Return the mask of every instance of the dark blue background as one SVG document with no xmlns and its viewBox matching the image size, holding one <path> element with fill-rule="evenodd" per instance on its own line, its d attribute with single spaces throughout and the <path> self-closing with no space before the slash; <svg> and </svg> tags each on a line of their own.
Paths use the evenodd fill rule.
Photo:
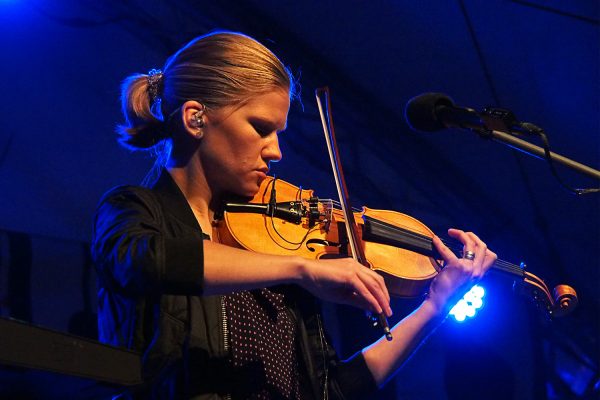
<svg viewBox="0 0 600 400">
<path fill-rule="evenodd" d="M 546 163 L 460 130 L 423 134 L 411 132 L 402 118 L 407 99 L 425 91 L 447 92 L 459 104 L 479 109 L 491 105 L 509 108 L 521 119 L 544 127 L 554 151 L 600 169 L 600 46 L 598 1 L 361 1 L 296 2 L 237 0 L 219 4 L 196 1 L 94 2 L 0 1 L 0 112 L 2 124 L 0 130 L 0 315 L 17 317 L 48 326 L 93 335 L 93 276 L 84 275 L 94 207 L 101 194 L 115 184 L 139 182 L 153 162 L 148 155 L 130 153 L 117 145 L 113 127 L 119 122 L 119 83 L 126 75 L 161 67 L 167 57 L 192 37 L 216 28 L 238 30 L 254 36 L 276 52 L 297 75 L 303 87 L 302 102 L 292 106 L 287 130 L 280 138 L 285 159 L 272 170 L 282 178 L 316 191 L 320 197 L 333 197 L 335 192 L 313 94 L 314 87 L 329 85 L 332 91 L 334 120 L 353 205 L 396 210 L 415 216 L 442 235 L 449 226 L 476 231 L 504 260 L 527 263 L 530 271 L 546 279 L 549 286 L 564 282 L 577 288 L 581 305 L 572 315 L 548 324 L 541 322 L 527 300 L 513 294 L 510 282 L 489 279 L 486 307 L 476 320 L 460 325 L 445 323 L 388 387 L 381 398 L 427 399 L 482 398 L 494 399 L 591 398 L 591 386 L 598 377 L 600 300 L 599 287 L 600 203 L 598 195 L 576 197 L 562 189 L 552 176 Z M 327 307 L 330 328 L 343 355 L 350 355 L 378 333 L 369 331 L 358 311 Z M 577 187 L 598 186 L 598 182 L 558 167 L 561 178 Z M 417 302 L 396 300 L 396 317 L 406 314 Z M 30 273 L 15 290 L 11 268 Z M 24 233 L 31 246 L 14 246 L 16 233 Z"/>
</svg>

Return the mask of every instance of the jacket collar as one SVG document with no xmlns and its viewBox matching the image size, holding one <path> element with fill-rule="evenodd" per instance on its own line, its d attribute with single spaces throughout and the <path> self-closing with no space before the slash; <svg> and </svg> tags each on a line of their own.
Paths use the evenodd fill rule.
<svg viewBox="0 0 600 400">
<path fill-rule="evenodd" d="M 162 168 L 160 175 L 156 181 L 150 187 L 158 196 L 165 210 L 186 225 L 200 232 L 202 232 L 199 224 L 193 213 L 191 208 L 184 195 L 167 170 Z"/>
</svg>

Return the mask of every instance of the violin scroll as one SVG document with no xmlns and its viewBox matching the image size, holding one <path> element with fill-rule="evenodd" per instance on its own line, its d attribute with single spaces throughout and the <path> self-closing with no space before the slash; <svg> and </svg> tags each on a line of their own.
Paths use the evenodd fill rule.
<svg viewBox="0 0 600 400">
<path fill-rule="evenodd" d="M 576 291 L 571 287 L 567 285 L 557 285 L 554 289 L 552 294 L 542 279 L 529 272 L 523 271 L 523 282 L 526 290 L 540 308 L 545 310 L 549 318 L 556 317 L 562 317 L 572 312 L 576 307 L 578 303 L 578 299 Z"/>
<path fill-rule="evenodd" d="M 567 285 L 558 285 L 554 288 L 553 292 L 555 304 L 553 315 L 557 317 L 561 317 L 570 313 L 575 309 L 578 303 L 578 299 L 576 291 L 571 287 Z"/>
</svg>

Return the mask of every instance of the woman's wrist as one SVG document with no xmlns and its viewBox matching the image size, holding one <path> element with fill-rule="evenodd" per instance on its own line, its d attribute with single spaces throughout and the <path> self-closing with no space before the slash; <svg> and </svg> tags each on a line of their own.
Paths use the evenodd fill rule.
<svg viewBox="0 0 600 400">
<path fill-rule="evenodd" d="M 294 284 L 301 286 L 304 286 L 305 282 L 307 281 L 309 273 L 308 272 L 308 260 L 302 257 L 292 256 L 290 262 L 291 268 L 289 283 Z"/>
<path fill-rule="evenodd" d="M 431 299 L 432 298 L 427 297 L 419 307 L 420 311 L 424 314 L 425 317 L 433 321 L 442 322 L 446 317 L 448 312 L 447 307 L 439 304 Z"/>
</svg>

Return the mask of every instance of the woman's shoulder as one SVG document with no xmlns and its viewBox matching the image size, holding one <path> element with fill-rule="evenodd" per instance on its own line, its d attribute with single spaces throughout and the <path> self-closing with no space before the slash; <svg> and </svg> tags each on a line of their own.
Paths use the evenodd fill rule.
<svg viewBox="0 0 600 400">
<path fill-rule="evenodd" d="M 130 201 L 138 199 L 143 200 L 151 199 L 156 197 L 151 189 L 143 186 L 127 185 L 118 185 L 106 191 L 100 199 L 98 203 L 100 205 L 107 202 L 111 202 Z"/>
<path fill-rule="evenodd" d="M 112 199 L 125 197 L 148 196 L 153 196 L 151 189 L 147 187 L 126 184 L 112 187 L 104 193 L 99 202 L 106 201 Z"/>
<path fill-rule="evenodd" d="M 156 194 L 152 189 L 143 186 L 127 185 L 120 185 L 112 188 L 105 192 L 97 204 L 97 213 L 110 210 L 119 210 L 138 209 L 142 208 L 150 210 L 158 210 L 161 206 Z"/>
</svg>

